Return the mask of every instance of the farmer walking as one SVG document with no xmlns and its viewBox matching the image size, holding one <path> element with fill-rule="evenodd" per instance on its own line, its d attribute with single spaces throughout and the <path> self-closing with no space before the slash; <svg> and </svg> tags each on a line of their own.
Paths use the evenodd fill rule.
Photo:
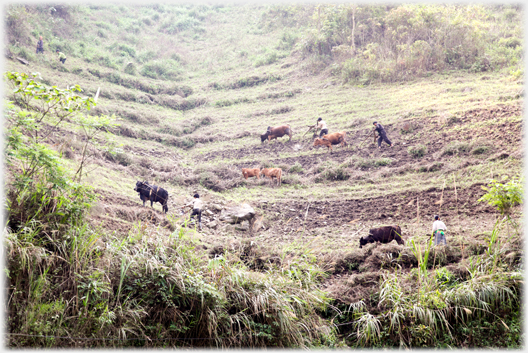
<svg viewBox="0 0 528 353">
<path fill-rule="evenodd" d="M 320 138 L 324 135 L 328 134 L 328 129 L 325 122 L 323 121 L 321 117 L 319 117 L 317 121 L 316 130 L 316 131 L 320 129 L 321 130 L 319 135 L 319 139 Z"/>
<path fill-rule="evenodd" d="M 442 245 L 440 244 L 446 245 L 446 237 L 445 239 L 446 226 L 440 219 L 439 215 L 435 215 L 433 220 L 435 220 L 432 227 L 432 231 L 434 236 L 434 241 L 435 245 Z"/>
<path fill-rule="evenodd" d="M 381 142 L 384 141 L 391 147 L 393 146 L 391 142 L 388 138 L 386 134 L 385 130 L 381 124 L 375 121 L 373 123 L 375 127 L 375 129 L 378 133 L 379 137 L 378 138 L 378 148 L 381 149 Z"/>
<path fill-rule="evenodd" d="M 187 204 L 181 207 L 183 208 L 188 207 L 192 207 L 193 210 L 190 216 L 189 221 L 195 216 L 198 215 L 199 229 L 200 230 L 202 229 L 201 222 L 201 216 L 203 205 L 203 203 L 199 196 L 198 192 L 194 194 L 194 199 L 192 200 Z"/>
<path fill-rule="evenodd" d="M 38 41 L 37 44 L 36 50 L 36 54 L 42 53 L 44 52 L 43 45 L 43 41 L 42 36 L 40 36 Z"/>
<path fill-rule="evenodd" d="M 56 52 L 57 53 L 59 57 L 59 61 L 63 62 L 61 63 L 64 64 L 66 59 L 66 58 L 65 54 L 61 52 L 57 49 Z"/>
</svg>

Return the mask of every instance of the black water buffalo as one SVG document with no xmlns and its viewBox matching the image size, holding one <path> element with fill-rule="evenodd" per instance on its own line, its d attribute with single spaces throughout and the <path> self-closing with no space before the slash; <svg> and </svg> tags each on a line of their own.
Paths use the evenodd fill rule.
<svg viewBox="0 0 528 353">
<path fill-rule="evenodd" d="M 290 137 L 289 141 L 291 141 L 292 135 L 292 130 L 289 125 L 281 125 L 283 126 L 272 127 L 268 127 L 266 133 L 261 135 L 261 143 L 262 143 L 266 140 L 270 141 L 277 138 L 282 137 L 286 135 Z"/>
<path fill-rule="evenodd" d="M 167 204 L 169 195 L 167 191 L 162 188 L 155 185 L 151 185 L 146 181 L 142 182 L 138 180 L 134 189 L 134 190 L 138 192 L 141 200 L 143 201 L 143 206 L 145 206 L 145 202 L 150 200 L 152 209 L 154 202 L 158 202 L 162 204 L 163 211 L 167 214 L 168 208 Z"/>
<path fill-rule="evenodd" d="M 368 243 L 379 242 L 384 243 L 388 243 L 392 241 L 392 240 L 396 240 L 399 245 L 404 245 L 404 241 L 401 237 L 401 229 L 399 225 L 395 226 L 386 226 L 378 228 L 374 228 L 369 230 L 369 234 L 366 238 L 360 237 L 360 244 L 359 248 Z"/>
</svg>

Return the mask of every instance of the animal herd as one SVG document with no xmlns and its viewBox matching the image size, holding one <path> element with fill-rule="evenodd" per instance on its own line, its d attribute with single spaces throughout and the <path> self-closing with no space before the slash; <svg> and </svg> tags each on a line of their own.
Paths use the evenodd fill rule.
<svg viewBox="0 0 528 353">
<path fill-rule="evenodd" d="M 348 146 L 346 139 L 346 132 L 334 132 L 336 133 L 327 134 L 315 139 L 313 146 L 326 146 L 331 154 L 332 152 L 332 145 L 340 145 L 344 147 Z M 261 143 L 267 140 L 269 144 L 271 140 L 285 136 L 289 136 L 288 142 L 292 141 L 291 140 L 293 131 L 289 125 L 284 125 L 280 126 L 272 127 L 268 126 L 265 134 L 260 135 L 261 139 Z"/>
<path fill-rule="evenodd" d="M 250 177 L 255 177 L 260 180 L 260 174 L 262 174 L 266 177 L 269 178 L 271 183 L 273 184 L 273 179 L 275 178 L 277 182 L 277 185 L 280 186 L 281 185 L 282 177 L 282 170 L 279 168 L 265 168 L 261 170 L 258 168 L 248 169 L 250 168 L 242 168 L 242 172 L 243 176 L 246 180 Z"/>
<path fill-rule="evenodd" d="M 146 201 L 150 201 L 152 209 L 154 202 L 159 202 L 162 206 L 163 212 L 168 213 L 168 199 L 169 195 L 166 190 L 158 186 L 150 184 L 146 181 L 137 181 L 134 190 L 138 192 L 140 198 L 143 202 L 144 207 Z M 366 244 L 375 242 L 388 243 L 394 240 L 400 245 L 404 245 L 404 241 L 401 237 L 401 228 L 397 225 L 370 229 L 368 237 L 361 237 L 359 241 L 361 249 Z M 260 180 L 260 174 L 269 179 L 272 185 L 276 179 L 278 187 L 281 185 L 282 177 L 282 170 L 278 168 L 242 168 L 242 175 L 246 180 L 251 177 L 255 177 Z M 346 136 L 346 132 L 337 132 L 328 134 L 314 140 L 314 146 L 326 146 L 332 154 L 332 145 L 340 145 L 347 148 Z M 289 125 L 284 125 L 275 127 L 268 127 L 266 133 L 261 136 L 261 143 L 268 139 L 268 143 L 273 139 L 285 136 L 289 136 L 291 142 L 292 130 Z"/>
</svg>

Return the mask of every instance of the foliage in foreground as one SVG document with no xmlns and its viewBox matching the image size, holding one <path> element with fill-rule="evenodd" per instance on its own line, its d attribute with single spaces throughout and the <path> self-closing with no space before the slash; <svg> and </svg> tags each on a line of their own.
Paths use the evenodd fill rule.
<svg viewBox="0 0 528 353">
<path fill-rule="evenodd" d="M 417 267 L 408 272 L 382 270 L 376 310 L 367 310 L 364 301 L 353 303 L 340 319 L 348 321 L 349 337 L 352 346 L 363 347 L 446 347 L 453 346 L 486 347 L 520 347 L 520 296 L 523 277 L 521 264 L 507 260 L 507 253 L 511 254 L 512 246 L 520 246 L 520 234 L 499 234 L 505 232 L 507 220 L 498 221 L 489 238 L 485 254 L 471 256 L 467 262 L 467 274 L 463 277 L 457 276 L 444 267 L 435 267 L 434 260 L 431 267 L 429 257 L 433 250 L 431 237 L 425 249 L 411 239 L 410 247 L 418 263 Z M 471 338 L 468 333 L 478 329 L 481 324 L 504 335 L 505 339 L 484 344 Z M 512 236 L 515 240 L 516 245 L 512 244 Z M 450 251 L 445 248 L 439 251 Z"/>
<path fill-rule="evenodd" d="M 41 84 L 35 80 L 38 74 L 31 75 L 8 72 L 4 75 L 12 88 L 14 104 L 8 104 L 4 115 L 7 126 L 5 155 L 9 172 L 8 183 L 8 223 L 4 235 L 7 251 L 7 274 L 9 294 L 8 311 L 9 345 L 19 347 L 96 347 L 167 346 L 245 347 L 258 346 L 305 347 L 318 342 L 334 341 L 333 330 L 316 314 L 325 308 L 328 300 L 312 281 L 306 280 L 300 272 L 290 273 L 286 267 L 264 274 L 252 272 L 238 259 L 227 255 L 211 259 L 181 232 L 167 237 L 156 231 L 151 235 L 141 225 L 125 239 L 101 236 L 103 231 L 92 228 L 84 218 L 95 196 L 79 182 L 87 150 L 96 133 L 111 127 L 111 118 L 83 116 L 81 112 L 95 104 L 95 100 L 78 96 L 79 87 L 63 90 Z M 60 155 L 46 144 L 46 136 L 66 122 L 79 125 L 87 140 L 79 168 L 73 174 L 66 168 Z"/>
<path fill-rule="evenodd" d="M 9 345 L 19 347 L 149 347 L 153 346 L 248 347 L 294 347 L 333 346 L 338 344 L 333 325 L 320 317 L 331 302 L 318 287 L 321 276 L 317 267 L 303 266 L 303 261 L 269 267 L 266 272 L 254 271 L 237 253 L 210 258 L 189 235 L 181 230 L 167 237 L 160 231 L 141 224 L 125 238 L 113 237 L 89 226 L 83 218 L 92 198 L 80 183 L 71 183 L 71 175 L 62 164 L 60 156 L 45 144 L 38 125 L 43 110 L 33 110 L 33 105 L 17 99 L 18 110 L 11 106 L 6 110 L 7 136 L 6 158 L 9 169 L 9 227 L 4 233 L 8 258 L 8 329 L 10 333 L 34 336 L 10 336 Z M 347 313 L 354 333 L 350 345 L 364 347 L 391 346 L 430 346 L 455 343 L 462 326 L 472 327 L 481 322 L 499 323 L 512 333 L 511 346 L 518 345 L 519 290 L 522 278 L 518 264 L 505 261 L 507 246 L 511 245 L 511 239 L 504 240 L 500 235 L 504 230 L 502 220 L 491 233 L 486 253 L 471 258 L 468 264 L 469 279 L 460 279 L 441 268 L 429 268 L 430 243 L 424 250 L 415 242 L 410 243 L 419 267 L 410 271 L 384 272 L 375 310 L 367 310 L 363 303 L 355 303 Z M 509 194 L 519 190 L 518 185 L 498 194 L 519 203 L 522 192 L 511 198 Z M 34 84 L 29 82 L 20 92 L 34 95 Z M 63 123 L 59 113 L 50 114 L 48 122 Z M 510 317 L 510 321 L 503 320 L 502 315 Z M 51 90 L 53 96 L 61 92 Z"/>
<path fill-rule="evenodd" d="M 48 251 L 44 244 L 19 233 L 6 234 L 9 265 L 10 311 L 9 332 L 64 337 L 60 339 L 37 337 L 11 337 L 10 346 L 73 347 L 190 346 L 213 347 L 255 347 L 259 346 L 306 347 L 318 342 L 329 344 L 334 341 L 332 328 L 316 313 L 325 309 L 329 299 L 312 283 L 306 288 L 300 287 L 298 279 L 291 278 L 276 271 L 261 273 L 251 271 L 236 257 L 228 254 L 211 258 L 196 248 L 197 244 L 180 230 L 169 237 L 154 230 L 147 232 L 139 227 L 125 239 L 110 237 L 103 240 L 98 233 L 86 228 L 70 229 L 70 244 L 54 238 L 55 251 Z M 94 340 L 82 342 L 73 337 L 88 337 Z"/>
</svg>

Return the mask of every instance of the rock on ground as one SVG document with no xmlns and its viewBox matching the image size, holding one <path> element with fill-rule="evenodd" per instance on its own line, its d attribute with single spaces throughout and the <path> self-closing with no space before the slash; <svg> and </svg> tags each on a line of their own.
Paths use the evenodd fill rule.
<svg viewBox="0 0 528 353">
<path fill-rule="evenodd" d="M 255 215 L 255 211 L 249 204 L 245 203 L 237 206 L 228 207 L 221 212 L 219 219 L 220 221 L 225 222 L 232 224 L 240 223 L 245 220 L 250 220 Z"/>
</svg>

